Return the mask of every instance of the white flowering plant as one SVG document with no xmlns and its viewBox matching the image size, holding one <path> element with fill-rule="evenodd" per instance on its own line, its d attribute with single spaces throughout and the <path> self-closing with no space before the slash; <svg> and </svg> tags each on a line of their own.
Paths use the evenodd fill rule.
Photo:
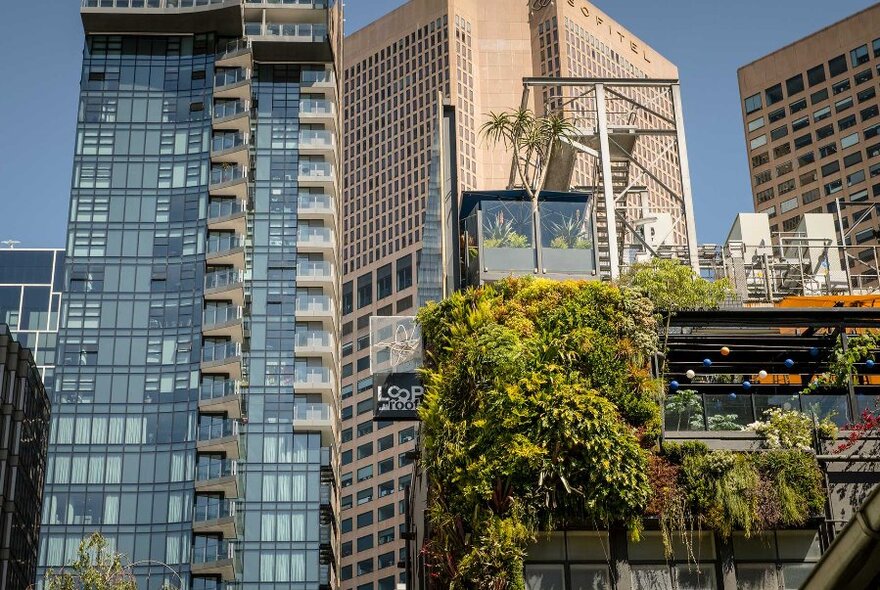
<svg viewBox="0 0 880 590">
<path fill-rule="evenodd" d="M 760 420 L 747 425 L 745 430 L 755 432 L 763 438 L 764 444 L 768 449 L 798 449 L 808 451 L 812 448 L 812 442 L 813 422 L 810 416 L 799 411 L 780 408 L 771 408 L 764 412 L 764 420 Z M 828 416 L 816 422 L 816 427 L 819 437 L 825 439 L 832 439 L 836 437 L 838 430 L 836 425 Z"/>
</svg>

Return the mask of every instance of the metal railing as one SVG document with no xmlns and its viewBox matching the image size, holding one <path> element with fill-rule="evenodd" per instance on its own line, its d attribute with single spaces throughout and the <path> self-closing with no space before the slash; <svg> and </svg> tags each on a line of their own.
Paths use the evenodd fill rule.
<svg viewBox="0 0 880 590">
<path fill-rule="evenodd" d="M 225 184 L 247 179 L 247 169 L 241 166 L 235 165 L 228 165 L 224 166 L 213 166 L 210 171 L 209 185 L 213 186 Z"/>
<path fill-rule="evenodd" d="M 244 243 L 243 238 L 237 235 L 223 234 L 209 234 L 207 241 L 207 254 L 215 254 L 234 250 L 243 247 Z"/>
<path fill-rule="evenodd" d="M 204 285 L 206 290 L 220 289 L 228 287 L 232 285 L 243 283 L 243 272 L 240 270 L 232 269 L 230 270 L 222 270 L 210 272 L 205 275 L 205 280 Z"/>
<path fill-rule="evenodd" d="M 238 382 L 228 379 L 222 380 L 210 379 L 202 382 L 199 388 L 199 400 L 205 401 L 219 399 L 235 395 L 239 395 L 240 389 Z"/>
<path fill-rule="evenodd" d="M 212 137 L 211 146 L 211 151 L 217 153 L 226 151 L 246 145 L 248 141 L 247 135 L 237 132 L 226 132 L 224 133 L 217 133 Z"/>
<path fill-rule="evenodd" d="M 204 522 L 222 519 L 236 516 L 237 512 L 236 502 L 229 499 L 198 497 L 194 508 L 193 517 L 193 522 Z"/>
<path fill-rule="evenodd" d="M 243 308 L 239 306 L 228 305 L 224 306 L 210 305 L 203 311 L 203 328 L 221 325 L 242 320 L 243 316 Z"/>
<path fill-rule="evenodd" d="M 222 69 L 215 72 L 214 79 L 214 88 L 217 89 L 236 84 L 246 81 L 250 79 L 250 70 L 241 68 L 233 68 L 231 69 Z"/>
<path fill-rule="evenodd" d="M 213 119 L 223 119 L 233 117 L 249 111 L 249 101 L 234 100 L 232 101 L 220 101 L 214 103 L 214 110 Z"/>
<path fill-rule="evenodd" d="M 244 203 L 238 200 L 232 199 L 223 199 L 219 200 L 213 200 L 208 203 L 208 219 L 211 220 L 226 218 L 246 211 L 246 207 Z"/>
<path fill-rule="evenodd" d="M 204 564 L 235 559 L 235 544 L 231 541 L 209 538 L 202 544 L 197 543 L 193 546 L 192 553 L 192 562 L 198 564 Z M 203 537 L 196 537 L 197 541 L 203 539 Z"/>
<path fill-rule="evenodd" d="M 236 39 L 226 43 L 217 51 L 216 56 L 217 59 L 221 59 L 226 56 L 232 55 L 252 49 L 252 42 L 248 39 Z"/>
<path fill-rule="evenodd" d="M 210 459 L 206 460 L 200 460 L 196 467 L 196 480 L 199 481 L 213 480 L 231 476 L 237 475 L 237 461 L 230 459 Z"/>
<path fill-rule="evenodd" d="M 235 358 L 241 356 L 241 343 L 231 341 L 217 344 L 205 344 L 202 349 L 202 362 L 213 362 L 222 361 Z"/>
<path fill-rule="evenodd" d="M 199 424 L 197 436 L 197 441 L 210 441 L 239 435 L 239 422 L 236 420 L 226 420 L 228 419 L 219 420 L 213 419 L 204 424 Z"/>
</svg>

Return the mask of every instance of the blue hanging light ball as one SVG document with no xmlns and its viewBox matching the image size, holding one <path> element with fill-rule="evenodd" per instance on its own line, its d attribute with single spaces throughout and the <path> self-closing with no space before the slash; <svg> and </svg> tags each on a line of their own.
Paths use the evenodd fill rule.
<svg viewBox="0 0 880 590">
<path fill-rule="evenodd" d="M 812 347 L 810 350 L 810 355 L 814 357 L 817 357 L 819 354 L 819 349 L 816 347 Z"/>
<path fill-rule="evenodd" d="M 737 396 L 736 392 L 731 392 L 729 395 L 730 398 L 732 399 L 736 399 L 737 397 Z"/>
<path fill-rule="evenodd" d="M 710 367 L 712 364 L 712 360 L 708 358 L 707 358 L 703 360 L 703 365 L 706 367 Z"/>
<path fill-rule="evenodd" d="M 790 359 L 785 359 L 784 364 L 789 369 L 793 367 L 795 363 L 794 360 Z"/>
<path fill-rule="evenodd" d="M 751 385 L 750 381 L 746 380 L 742 382 L 742 387 L 746 390 L 750 389 Z"/>
<path fill-rule="evenodd" d="M 669 384 L 670 389 L 675 390 L 679 388 L 679 384 L 676 380 L 672 380 Z"/>
<path fill-rule="evenodd" d="M 872 369 L 875 365 L 875 361 L 871 359 L 867 359 L 865 363 L 865 366 L 870 369 L 871 367 Z"/>
</svg>

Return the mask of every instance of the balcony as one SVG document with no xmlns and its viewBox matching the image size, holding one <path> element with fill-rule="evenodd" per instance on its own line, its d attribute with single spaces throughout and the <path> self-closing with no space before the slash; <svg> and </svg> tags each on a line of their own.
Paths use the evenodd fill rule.
<svg viewBox="0 0 880 590">
<path fill-rule="evenodd" d="M 268 9 L 267 18 L 271 17 L 274 20 L 280 19 L 291 22 L 315 20 L 314 10 L 325 10 L 329 7 L 327 0 L 245 0 L 244 5 L 246 18 L 252 15 L 259 16 L 262 9 Z"/>
<path fill-rule="evenodd" d="M 209 498 L 198 498 L 193 514 L 193 532 L 197 534 L 220 534 L 226 539 L 233 539 L 237 537 L 241 527 L 240 518 L 235 501 L 229 499 Z"/>
<path fill-rule="evenodd" d="M 246 39 L 237 39 L 227 43 L 215 56 L 215 67 L 222 68 L 249 68 L 252 64 L 252 47 L 250 41 Z"/>
<path fill-rule="evenodd" d="M 323 69 L 308 69 L 302 71 L 300 90 L 305 94 L 322 94 L 326 99 L 335 100 L 336 94 L 336 82 L 334 74 L 331 70 Z"/>
<path fill-rule="evenodd" d="M 330 332 L 320 331 L 297 332 L 294 339 L 295 351 L 295 356 L 300 358 L 313 357 L 319 357 L 328 362 L 333 362 L 336 357 L 336 350 L 335 341 Z"/>
<path fill-rule="evenodd" d="M 217 344 L 208 343 L 204 344 L 202 352 L 201 370 L 203 374 L 219 374 L 226 375 L 233 380 L 240 380 L 242 371 L 241 363 L 242 357 L 241 344 L 238 342 L 231 342 L 215 343 Z"/>
<path fill-rule="evenodd" d="M 295 316 L 297 321 L 320 321 L 324 323 L 326 328 L 332 331 L 337 322 L 335 311 L 335 306 L 332 298 L 326 295 L 301 295 L 296 296 L 296 311 Z"/>
<path fill-rule="evenodd" d="M 334 103 L 328 100 L 320 99 L 302 99 L 300 102 L 300 121 L 303 123 L 319 123 L 335 129 L 337 122 L 337 116 Z"/>
<path fill-rule="evenodd" d="M 85 32 L 91 34 L 127 32 L 146 34 L 172 34 L 215 33 L 221 36 L 241 36 L 242 30 L 240 0 L 81 0 L 81 16 Z"/>
<path fill-rule="evenodd" d="M 250 100 L 244 100 L 242 101 L 236 100 L 230 101 L 215 101 L 211 127 L 215 130 L 222 130 L 235 131 L 243 134 L 249 132 L 251 127 L 250 116 Z"/>
<path fill-rule="evenodd" d="M 213 337 L 225 337 L 230 338 L 236 341 L 242 341 L 243 337 L 243 309 L 241 306 L 212 304 L 207 306 L 203 313 L 202 332 L 204 336 Z"/>
<path fill-rule="evenodd" d="M 335 586 L 335 582 L 331 572 L 330 566 L 325 564 L 326 565 L 319 565 L 319 585 L 318 590 L 329 590 Z"/>
<path fill-rule="evenodd" d="M 191 574 L 198 576 L 218 576 L 227 582 L 234 581 L 237 574 L 241 570 L 238 560 L 234 543 L 224 540 L 209 539 L 207 544 L 198 545 L 200 538 L 196 537 L 197 543 L 193 548 L 193 554 L 191 564 Z"/>
<path fill-rule="evenodd" d="M 230 164 L 238 166 L 242 168 L 246 168 L 250 165 L 249 142 L 249 134 L 236 131 L 219 131 L 214 134 L 211 143 L 211 162 L 214 164 Z"/>
<path fill-rule="evenodd" d="M 214 99 L 236 99 L 244 101 L 250 98 L 251 94 L 251 70 L 247 68 L 235 68 L 231 69 L 221 70 L 216 71 L 214 78 Z"/>
<path fill-rule="evenodd" d="M 301 395 L 314 394 L 321 395 L 323 400 L 327 403 L 333 402 L 335 395 L 335 384 L 334 377 L 330 368 L 326 367 L 297 367 L 294 374 L 294 392 Z"/>
<path fill-rule="evenodd" d="M 232 234 L 209 234 L 207 241 L 206 256 L 206 260 L 209 264 L 234 266 L 239 269 L 243 269 L 245 265 L 244 240 L 243 236 Z"/>
<path fill-rule="evenodd" d="M 309 187 L 322 188 L 328 194 L 337 194 L 336 187 L 336 176 L 332 164 L 328 162 L 317 162 L 301 161 L 299 165 L 298 174 L 298 182 L 301 187 Z"/>
<path fill-rule="evenodd" d="M 231 301 L 235 305 L 242 306 L 244 301 L 244 275 L 243 271 L 234 269 L 221 269 L 207 272 L 205 276 L 204 289 L 204 296 L 206 301 Z"/>
<path fill-rule="evenodd" d="M 246 233 L 247 225 L 247 207 L 245 202 L 234 199 L 211 199 L 208 204 L 208 212 L 207 216 L 208 228 L 211 231 L 232 231 L 242 235 Z"/>
<path fill-rule="evenodd" d="M 336 283 L 336 278 L 332 263 L 325 261 L 297 261 L 296 278 L 297 286 L 306 287 L 321 287 L 335 289 Z"/>
<path fill-rule="evenodd" d="M 218 420 L 214 419 L 208 424 L 199 424 L 197 440 L 197 451 L 201 453 L 224 453 L 228 459 L 239 459 L 240 453 L 239 422 L 235 420 Z"/>
<path fill-rule="evenodd" d="M 334 133 L 328 130 L 309 129 L 300 131 L 299 136 L 298 150 L 301 155 L 310 155 L 323 156 L 325 160 L 332 162 L 336 162 L 336 143 Z"/>
<path fill-rule="evenodd" d="M 336 478 L 335 459 L 333 453 L 332 448 L 328 447 L 322 447 L 320 453 L 321 466 L 320 467 L 320 481 L 323 483 L 335 486 L 336 484 Z"/>
<path fill-rule="evenodd" d="M 299 195 L 297 205 L 297 215 L 300 220 L 313 220 L 322 221 L 325 225 L 330 226 L 335 225 L 336 219 L 336 212 L 334 201 L 329 195 L 323 194 L 312 194 L 307 193 Z"/>
<path fill-rule="evenodd" d="M 330 524 L 321 524 L 319 527 L 319 542 L 320 562 L 324 564 L 335 563 L 334 544 L 334 531 Z"/>
<path fill-rule="evenodd" d="M 293 411 L 293 427 L 295 432 L 319 432 L 321 436 L 322 445 L 328 446 L 334 443 L 336 430 L 335 421 L 335 413 L 331 404 L 321 403 L 295 403 Z"/>
<path fill-rule="evenodd" d="M 297 251 L 304 253 L 317 253 L 335 256 L 337 252 L 335 239 L 332 229 L 328 227 L 313 227 L 300 225 L 298 229 L 297 242 Z"/>
<path fill-rule="evenodd" d="M 213 197 L 220 197 L 235 198 L 241 201 L 245 201 L 248 196 L 248 168 L 245 166 L 225 164 L 221 166 L 212 166 L 209 179 L 209 195 Z"/>
<path fill-rule="evenodd" d="M 199 390 L 199 399 L 198 408 L 201 413 L 213 414 L 222 413 L 233 419 L 240 419 L 242 415 L 242 410 L 240 386 L 238 382 L 229 379 L 221 381 L 206 380 L 201 383 Z"/>
<path fill-rule="evenodd" d="M 212 459 L 210 460 L 201 460 L 196 468 L 195 492 L 200 493 L 222 493 L 228 498 L 235 498 L 240 496 L 239 483 L 237 471 L 237 461 L 230 459 Z"/>
</svg>

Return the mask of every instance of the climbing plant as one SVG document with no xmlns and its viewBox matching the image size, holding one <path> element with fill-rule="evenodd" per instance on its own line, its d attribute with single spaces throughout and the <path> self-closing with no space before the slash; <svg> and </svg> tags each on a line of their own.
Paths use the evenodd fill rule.
<svg viewBox="0 0 880 590">
<path fill-rule="evenodd" d="M 678 260 L 654 258 L 647 262 L 633 264 L 620 278 L 621 285 L 636 289 L 652 300 L 658 311 L 673 311 L 687 309 L 714 309 L 719 307 L 722 302 L 733 293 L 730 283 L 725 279 L 714 281 L 704 280 L 689 266 Z"/>
</svg>

